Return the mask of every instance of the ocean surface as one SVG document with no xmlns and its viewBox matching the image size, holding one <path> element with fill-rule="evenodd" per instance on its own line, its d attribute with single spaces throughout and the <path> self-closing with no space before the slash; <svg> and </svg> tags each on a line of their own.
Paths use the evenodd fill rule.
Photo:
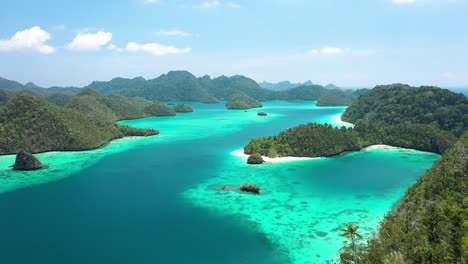
<svg viewBox="0 0 468 264">
<path fill-rule="evenodd" d="M 440 156 L 419 151 L 376 147 L 335 157 L 274 163 L 254 166 L 245 164 L 245 158 L 233 154 L 252 138 L 273 135 L 288 128 L 309 122 L 326 123 L 341 126 L 339 118 L 345 107 L 316 107 L 314 102 L 296 102 L 274 101 L 264 103 L 268 117 L 256 117 L 258 110 L 240 111 L 226 110 L 223 104 L 190 103 L 196 111 L 171 117 L 155 117 L 119 122 L 130 126 L 158 128 L 162 134 L 153 137 L 119 139 L 102 148 L 83 152 L 51 152 L 37 155 L 48 168 L 39 171 L 27 172 L 12 171 L 9 166 L 14 163 L 14 156 L 0 156 L 0 261 L 7 264 L 26 263 L 60 264 L 65 263 L 193 263 L 214 264 L 225 263 L 248 264 L 324 263 L 335 257 L 344 240 L 340 235 L 340 229 L 348 222 L 358 223 L 361 234 L 368 238 L 372 236 L 378 223 L 388 211 L 392 209 L 405 192 Z M 237 192 L 236 187 L 243 182 L 254 182 L 262 187 L 262 194 L 254 195 Z"/>
</svg>

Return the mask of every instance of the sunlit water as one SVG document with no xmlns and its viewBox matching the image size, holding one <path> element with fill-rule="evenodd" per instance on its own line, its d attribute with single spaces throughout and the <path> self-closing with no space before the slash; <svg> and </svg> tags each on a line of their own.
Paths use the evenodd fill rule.
<svg viewBox="0 0 468 264">
<path fill-rule="evenodd" d="M 439 156 L 434 154 L 402 149 L 373 149 L 351 153 L 337 157 L 250 166 L 242 158 L 232 154 L 252 138 L 276 134 L 290 127 L 309 122 L 328 123 L 343 125 L 337 118 L 345 109 L 341 107 L 320 108 L 309 102 L 278 102 L 267 102 L 262 110 L 270 114 L 266 117 L 255 116 L 258 110 L 240 111 L 229 111 L 221 104 L 211 105 L 191 103 L 197 111 L 172 117 L 149 118 L 120 122 L 134 127 L 150 127 L 159 129 L 161 134 L 154 137 L 121 139 L 97 150 L 81 152 L 51 152 L 37 155 L 48 168 L 39 171 L 23 172 L 12 171 L 9 167 L 14 161 L 14 156 L 0 156 L 0 241 L 0 259 L 5 263 L 264 263 L 323 263 L 335 257 L 343 241 L 339 230 L 345 223 L 354 222 L 360 226 L 361 233 L 367 238 L 371 236 L 378 222 L 398 201 L 406 190 Z M 242 194 L 234 188 L 243 182 L 255 182 L 264 190 L 261 195 Z M 226 190 L 221 190 L 220 185 L 228 185 Z"/>
</svg>

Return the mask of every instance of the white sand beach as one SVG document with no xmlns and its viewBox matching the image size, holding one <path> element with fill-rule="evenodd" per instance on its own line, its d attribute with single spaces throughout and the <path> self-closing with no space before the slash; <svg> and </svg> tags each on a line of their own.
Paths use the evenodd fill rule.
<svg viewBox="0 0 468 264">
<path fill-rule="evenodd" d="M 332 119 L 332 120 L 335 124 L 339 124 L 341 126 L 350 127 L 354 127 L 354 124 L 343 121 L 342 122 L 341 115 L 343 114 L 339 114 L 335 116 Z"/>
<path fill-rule="evenodd" d="M 262 156 L 266 164 L 267 163 L 276 163 L 283 162 L 296 161 L 305 160 L 320 159 L 321 157 L 314 158 L 306 157 L 283 157 L 271 158 L 264 156 Z M 249 155 L 244 154 L 243 149 L 239 149 L 241 150 L 237 150 L 230 153 L 235 156 L 242 157 L 246 162 Z"/>
</svg>

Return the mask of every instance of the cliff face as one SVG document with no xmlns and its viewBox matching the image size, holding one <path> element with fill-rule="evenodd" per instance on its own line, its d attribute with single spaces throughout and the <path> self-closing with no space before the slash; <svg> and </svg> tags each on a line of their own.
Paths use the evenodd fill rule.
<svg viewBox="0 0 468 264">
<path fill-rule="evenodd" d="M 16 158 L 15 163 L 12 167 L 16 170 L 34 170 L 43 168 L 43 164 L 33 155 L 24 151 L 20 151 L 17 155 Z"/>
</svg>

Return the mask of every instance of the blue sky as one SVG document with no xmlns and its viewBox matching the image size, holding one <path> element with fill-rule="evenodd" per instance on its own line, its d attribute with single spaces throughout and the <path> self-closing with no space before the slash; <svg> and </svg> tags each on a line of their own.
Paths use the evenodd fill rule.
<svg viewBox="0 0 468 264">
<path fill-rule="evenodd" d="M 0 76 L 25 83 L 31 81 L 42 86 L 84 86 L 94 80 L 108 80 L 118 76 L 154 78 L 170 70 L 186 69 L 198 76 L 207 74 L 213 76 L 243 74 L 258 81 L 309 80 L 321 84 L 333 83 L 344 86 L 368 86 L 399 82 L 414 85 L 468 86 L 468 0 L 269 0 L 250 1 L 238 0 L 193 0 L 189 1 L 167 0 L 122 0 L 106 1 L 84 0 L 48 0 L 34 1 L 2 1 L 2 15 L 0 19 Z"/>
</svg>

